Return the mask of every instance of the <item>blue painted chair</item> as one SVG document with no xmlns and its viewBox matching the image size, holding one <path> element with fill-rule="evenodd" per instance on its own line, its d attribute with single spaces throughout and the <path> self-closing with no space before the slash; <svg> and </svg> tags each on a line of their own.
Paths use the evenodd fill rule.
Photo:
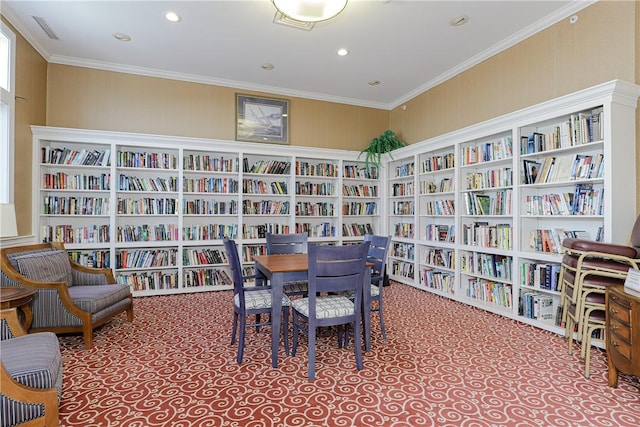
<svg viewBox="0 0 640 427">
<path fill-rule="evenodd" d="M 386 265 L 391 238 L 390 236 L 382 236 L 366 234 L 364 240 L 366 242 L 370 242 L 370 245 L 367 257 L 367 261 L 373 264 L 371 274 L 371 303 L 378 302 L 372 305 L 371 311 L 379 313 L 380 324 L 383 339 L 386 340 L 386 333 L 383 312 L 383 285 L 386 269 Z"/>
<path fill-rule="evenodd" d="M 309 257 L 308 268 L 309 293 L 307 297 L 295 299 L 291 301 L 294 312 L 294 329 L 292 355 L 296 354 L 299 333 L 303 332 L 308 336 L 309 358 L 308 378 L 312 381 L 315 377 L 316 337 L 318 327 L 338 326 L 338 344 L 342 347 L 342 325 L 353 325 L 354 331 L 354 344 L 357 370 L 361 370 L 363 366 L 362 355 L 361 332 L 362 291 L 369 242 L 347 246 L 337 246 L 308 244 Z M 339 293 L 354 291 L 354 300 Z"/>
<path fill-rule="evenodd" d="M 308 249 L 308 237 L 307 233 L 278 234 L 270 233 L 266 233 L 266 238 L 267 254 L 286 254 L 307 253 Z M 288 296 L 301 295 L 306 296 L 308 291 L 308 283 L 305 279 L 301 281 L 284 282 L 283 293 Z"/>
<path fill-rule="evenodd" d="M 231 340 L 231 344 L 235 344 L 237 331 L 239 326 L 237 363 L 241 365 L 243 358 L 246 329 L 250 327 L 255 327 L 258 333 L 260 326 L 271 326 L 271 310 L 272 304 L 270 287 L 265 285 L 264 278 L 261 274 L 247 275 L 242 275 L 242 267 L 235 241 L 230 239 L 224 239 L 224 244 L 234 283 L 234 305 L 233 328 Z M 288 324 L 290 300 L 284 294 L 282 300 L 283 314 L 285 351 L 289 355 L 288 333 Z M 247 317 L 255 314 L 255 323 L 247 323 Z M 264 313 L 270 316 L 268 321 L 261 321 L 261 317 Z M 256 285 L 244 285 L 249 280 L 254 280 Z"/>
</svg>

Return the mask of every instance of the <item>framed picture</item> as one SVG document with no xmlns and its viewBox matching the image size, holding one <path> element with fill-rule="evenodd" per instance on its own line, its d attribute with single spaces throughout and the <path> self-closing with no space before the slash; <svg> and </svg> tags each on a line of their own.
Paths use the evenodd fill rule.
<svg viewBox="0 0 640 427">
<path fill-rule="evenodd" d="M 265 142 L 283 144 L 289 144 L 289 102 L 288 100 L 236 94 L 236 139 L 240 141 L 259 142 Z"/>
<path fill-rule="evenodd" d="M 536 183 L 537 178 L 540 171 L 541 164 L 535 161 L 529 160 L 523 160 L 524 172 L 524 184 L 532 184 Z"/>
</svg>

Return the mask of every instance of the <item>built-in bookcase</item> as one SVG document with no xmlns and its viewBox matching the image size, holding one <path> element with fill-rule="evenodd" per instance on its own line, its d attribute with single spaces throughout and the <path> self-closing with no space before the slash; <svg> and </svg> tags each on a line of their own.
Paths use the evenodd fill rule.
<svg viewBox="0 0 640 427">
<path fill-rule="evenodd" d="M 311 242 L 341 245 L 361 240 L 366 232 L 379 233 L 382 229 L 380 206 L 382 198 L 381 179 L 376 168 L 364 168 L 364 162 L 358 160 L 359 152 L 288 147 L 284 150 L 275 150 L 273 145 L 55 128 L 34 126 L 34 169 L 38 174 L 34 191 L 34 230 L 38 230 L 38 241 L 63 241 L 74 259 L 85 265 L 112 268 L 118 282 L 130 284 L 135 296 L 191 292 L 231 288 L 230 273 L 222 241 L 226 237 L 237 240 L 245 273 L 253 272 L 253 255 L 266 253 L 265 233 L 307 232 Z"/>
<path fill-rule="evenodd" d="M 636 217 L 635 192 L 635 108 L 640 91 L 638 86 L 620 81 L 613 81 L 397 150 L 387 159 L 388 179 L 388 231 L 393 237 L 389 271 L 392 279 L 490 311 L 561 333 L 558 280 L 562 255 L 560 246 L 563 238 L 576 236 L 624 244 Z"/>
</svg>

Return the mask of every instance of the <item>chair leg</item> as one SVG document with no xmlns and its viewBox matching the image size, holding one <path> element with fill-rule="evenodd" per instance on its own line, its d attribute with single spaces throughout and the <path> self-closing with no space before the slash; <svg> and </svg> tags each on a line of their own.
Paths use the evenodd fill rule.
<svg viewBox="0 0 640 427">
<path fill-rule="evenodd" d="M 386 340 L 387 336 L 386 337 L 386 332 L 384 320 L 383 311 L 383 303 L 382 298 L 378 298 L 378 307 L 380 323 L 383 340 Z"/>
<path fill-rule="evenodd" d="M 291 353 L 292 356 L 295 356 L 296 354 L 298 343 L 299 327 L 296 314 L 294 310 L 293 315 L 293 339 Z"/>
<path fill-rule="evenodd" d="M 288 357 L 290 353 L 288 336 L 289 312 L 289 307 L 285 306 L 284 308 L 283 306 L 283 335 L 285 351 L 285 352 Z"/>
<path fill-rule="evenodd" d="M 356 320 L 354 323 L 354 343 L 355 351 L 356 365 L 358 370 L 363 370 L 362 343 L 362 336 L 361 323 Z"/>
<path fill-rule="evenodd" d="M 246 317 L 242 316 L 240 320 L 240 327 L 238 343 L 238 348 L 237 363 L 241 365 L 243 358 L 243 354 L 245 342 L 246 322 Z"/>
<path fill-rule="evenodd" d="M 234 311 L 233 322 L 233 327 L 231 339 L 231 344 L 232 346 L 235 342 L 236 338 L 236 334 L 238 323 L 238 313 L 235 313 Z"/>
<path fill-rule="evenodd" d="M 308 374 L 308 379 L 311 380 L 315 379 L 315 368 L 316 346 L 316 336 L 317 328 L 308 326 L 308 345 L 309 351 Z"/>
<path fill-rule="evenodd" d="M 256 326 L 255 326 L 257 334 L 258 332 L 259 334 L 260 326 L 257 324 L 261 323 L 261 316 L 260 314 L 256 314 L 255 316 L 256 322 Z"/>
</svg>

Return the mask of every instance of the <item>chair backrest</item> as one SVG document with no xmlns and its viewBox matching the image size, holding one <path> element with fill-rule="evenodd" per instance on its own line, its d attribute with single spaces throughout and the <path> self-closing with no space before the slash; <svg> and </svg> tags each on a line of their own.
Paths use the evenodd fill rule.
<svg viewBox="0 0 640 427">
<path fill-rule="evenodd" d="M 309 255 L 308 266 L 308 274 L 310 307 L 309 318 L 315 318 L 315 299 L 320 292 L 337 293 L 347 291 L 354 291 L 356 308 L 361 304 L 361 296 L 366 264 L 367 253 L 369 248 L 369 241 L 354 245 L 341 246 L 309 244 L 308 251 Z"/>
<path fill-rule="evenodd" d="M 284 254 L 307 253 L 308 249 L 308 233 L 277 234 L 271 233 L 266 233 L 267 254 Z"/>
<path fill-rule="evenodd" d="M 243 279 L 242 268 L 238 252 L 237 246 L 235 240 L 229 239 L 224 239 L 223 241 L 232 276 L 234 287 L 234 294 L 240 294 L 241 296 L 240 300 L 243 301 L 244 300 L 243 295 L 244 291 L 243 290 Z"/>
<path fill-rule="evenodd" d="M 383 236 L 368 234 L 366 234 L 364 238 L 364 242 L 370 242 L 370 246 L 368 252 L 367 261 L 374 264 L 372 267 L 372 283 L 380 280 L 385 276 L 386 265 L 391 238 L 390 236 Z"/>
</svg>

